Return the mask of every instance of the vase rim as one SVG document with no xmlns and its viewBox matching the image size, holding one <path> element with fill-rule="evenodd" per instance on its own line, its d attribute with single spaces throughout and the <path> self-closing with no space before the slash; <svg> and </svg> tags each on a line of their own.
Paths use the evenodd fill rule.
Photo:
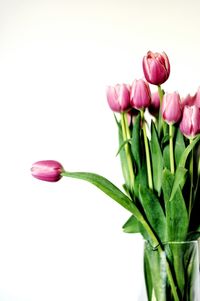
<svg viewBox="0 0 200 301">
<path fill-rule="evenodd" d="M 170 241 L 162 242 L 163 247 L 164 245 L 177 244 L 196 244 L 200 243 L 200 241 L 198 238 L 197 240 L 185 241 Z M 145 243 L 151 244 L 150 243 L 148 240 L 144 240 L 144 244 Z M 158 244 L 157 248 L 159 246 Z"/>
</svg>

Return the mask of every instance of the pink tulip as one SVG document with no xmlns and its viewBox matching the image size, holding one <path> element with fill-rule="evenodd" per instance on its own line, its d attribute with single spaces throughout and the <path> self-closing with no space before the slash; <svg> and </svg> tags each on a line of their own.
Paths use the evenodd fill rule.
<svg viewBox="0 0 200 301">
<path fill-rule="evenodd" d="M 189 93 L 186 97 L 182 98 L 181 103 L 182 108 L 187 105 L 187 106 L 191 106 L 194 105 L 195 100 L 195 96 L 191 96 Z"/>
<path fill-rule="evenodd" d="M 184 97 L 181 101 L 182 108 L 183 107 L 187 105 L 188 106 L 192 106 L 194 105 L 200 108 L 200 88 L 198 88 L 197 93 L 196 91 L 195 95 L 191 96 L 189 93 L 185 98 Z"/>
<path fill-rule="evenodd" d="M 157 115 L 159 111 L 160 105 L 160 99 L 159 94 L 156 90 L 156 92 L 153 92 L 151 95 L 151 103 L 148 109 L 149 109 L 149 112 L 153 115 Z"/>
<path fill-rule="evenodd" d="M 200 87 L 199 87 L 194 97 L 194 105 L 196 105 L 199 109 L 200 107 Z"/>
<path fill-rule="evenodd" d="M 184 135 L 189 138 L 193 138 L 195 136 L 200 133 L 200 110 L 197 106 L 193 105 L 194 106 L 188 106 L 186 105 L 183 110 L 183 114 L 182 119 L 180 123 L 180 130 L 183 134 Z"/>
<path fill-rule="evenodd" d="M 143 109 L 150 106 L 151 101 L 151 94 L 149 86 L 149 84 L 145 81 L 141 79 L 137 80 L 134 80 L 133 85 L 132 83 L 131 91 L 130 102 L 132 107 L 136 109 Z"/>
<path fill-rule="evenodd" d="M 34 163 L 32 166 L 31 170 L 32 176 L 40 180 L 51 182 L 57 182 L 61 177 L 61 172 L 63 171 L 63 167 L 62 166 L 59 162 L 52 160 L 42 160 L 44 161 L 39 161 Z"/>
<path fill-rule="evenodd" d="M 170 73 L 170 65 L 169 60 L 167 56 L 164 52 L 162 54 L 158 53 L 154 53 L 150 51 L 148 51 L 146 56 L 144 56 L 143 61 L 143 70 L 146 80 L 150 83 L 156 85 L 160 85 L 165 82 L 168 78 Z"/>
<path fill-rule="evenodd" d="M 130 86 L 125 84 L 118 84 L 114 87 L 110 86 L 107 87 L 107 100 L 110 107 L 112 111 L 117 112 L 124 112 L 129 110 L 130 108 Z"/>
<path fill-rule="evenodd" d="M 163 99 L 162 106 L 161 110 L 163 119 L 169 124 L 172 124 L 177 122 L 180 120 L 182 113 L 181 109 L 180 96 L 177 92 L 176 92 L 169 94 L 169 93 L 164 95 Z"/>
</svg>

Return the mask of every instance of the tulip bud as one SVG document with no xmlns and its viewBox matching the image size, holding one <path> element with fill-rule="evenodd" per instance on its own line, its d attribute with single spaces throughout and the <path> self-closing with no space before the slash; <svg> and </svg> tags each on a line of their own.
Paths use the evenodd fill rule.
<svg viewBox="0 0 200 301">
<path fill-rule="evenodd" d="M 169 124 L 172 124 L 178 122 L 181 117 L 182 114 L 180 100 L 180 95 L 176 92 L 169 94 L 165 94 L 163 98 L 161 111 L 163 119 Z"/>
<path fill-rule="evenodd" d="M 136 109 L 143 109 L 149 106 L 151 102 L 151 94 L 149 86 L 149 84 L 145 81 L 141 79 L 137 80 L 134 80 L 133 85 L 132 83 L 131 91 L 130 102 L 132 107 Z"/>
<path fill-rule="evenodd" d="M 52 160 L 42 160 L 44 161 L 39 161 L 34 163 L 32 166 L 31 170 L 32 176 L 40 180 L 51 182 L 55 182 L 59 180 L 61 177 L 61 172 L 63 171 L 63 167 L 62 166 L 59 162 Z"/>
<path fill-rule="evenodd" d="M 200 110 L 197 106 L 193 105 L 194 106 L 185 106 L 183 110 L 183 114 L 182 119 L 180 123 L 180 130 L 183 134 L 184 135 L 189 138 L 193 138 L 195 136 L 200 133 Z"/>
<path fill-rule="evenodd" d="M 159 94 L 156 90 L 156 92 L 153 92 L 151 95 L 151 103 L 148 109 L 149 109 L 149 112 L 153 115 L 157 115 L 159 113 L 160 103 L 160 99 Z"/>
<path fill-rule="evenodd" d="M 160 85 L 165 82 L 168 78 L 170 73 L 170 65 L 169 60 L 167 56 L 164 52 L 162 54 L 158 53 L 154 53 L 150 51 L 148 51 L 146 56 L 144 56 L 143 61 L 143 70 L 146 80 L 150 83 L 156 85 Z"/>
<path fill-rule="evenodd" d="M 130 86 L 125 84 L 118 84 L 114 87 L 110 86 L 107 87 L 107 100 L 110 107 L 114 112 L 124 112 L 130 109 Z"/>
</svg>

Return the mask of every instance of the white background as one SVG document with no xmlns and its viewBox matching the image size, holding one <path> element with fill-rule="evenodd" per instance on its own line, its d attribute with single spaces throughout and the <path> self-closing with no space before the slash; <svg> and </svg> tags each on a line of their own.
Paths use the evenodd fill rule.
<svg viewBox="0 0 200 301">
<path fill-rule="evenodd" d="M 85 0 L 0 0 L 0 184 L 0 301 L 82 301 L 106 301 L 145 300 L 141 295 L 142 277 L 142 253 L 143 243 L 140 236 L 124 234 L 121 227 L 130 214 L 88 183 L 66 178 L 56 183 L 40 182 L 30 176 L 30 166 L 35 161 L 45 159 L 54 159 L 60 161 L 67 171 L 91 171 L 104 175 L 120 187 L 123 181 L 119 161 L 115 156 L 117 149 L 117 132 L 112 113 L 108 107 L 105 94 L 106 86 L 120 82 L 132 83 L 133 79 L 143 77 L 141 62 L 147 51 L 164 51 L 168 54 L 171 64 L 171 76 L 163 88 L 168 91 L 178 90 L 182 96 L 190 92 L 194 93 L 200 84 L 200 47 L 199 43 L 200 13 L 200 2 L 196 0 L 185 1 L 105 0 L 91 1 Z"/>
</svg>

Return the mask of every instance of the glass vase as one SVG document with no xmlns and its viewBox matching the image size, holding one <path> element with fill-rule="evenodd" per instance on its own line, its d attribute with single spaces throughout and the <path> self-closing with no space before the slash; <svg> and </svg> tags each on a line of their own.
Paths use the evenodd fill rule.
<svg viewBox="0 0 200 301">
<path fill-rule="evenodd" d="M 200 288 L 199 265 L 199 248 L 198 241 L 190 241 L 186 242 L 172 242 L 153 247 L 147 242 L 145 242 L 144 249 L 144 271 L 147 299 L 149 301 L 200 301 Z"/>
</svg>

